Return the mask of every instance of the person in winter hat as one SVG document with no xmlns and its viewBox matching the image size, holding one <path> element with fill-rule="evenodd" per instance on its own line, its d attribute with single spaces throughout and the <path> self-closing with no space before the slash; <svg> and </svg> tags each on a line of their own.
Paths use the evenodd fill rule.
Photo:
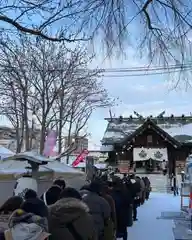
<svg viewBox="0 0 192 240">
<path fill-rule="evenodd" d="M 41 199 L 37 198 L 33 198 L 26 200 L 21 206 L 21 208 L 26 212 L 30 212 L 36 215 L 40 215 L 39 216 L 44 218 L 48 218 L 48 209 L 44 202 Z"/>
<path fill-rule="evenodd" d="M 69 187 L 68 187 L 64 189 L 61 193 L 59 197 L 59 199 L 68 198 L 73 198 L 77 199 L 82 200 L 82 198 L 80 194 L 76 189 Z"/>
<path fill-rule="evenodd" d="M 54 204 L 59 198 L 60 195 L 62 191 L 61 187 L 57 185 L 54 185 L 50 187 L 41 197 L 41 198 L 47 206 Z"/>
<path fill-rule="evenodd" d="M 87 184 L 83 186 L 80 188 L 80 193 L 81 197 L 82 197 L 87 194 L 89 193 L 89 184 Z"/>
<path fill-rule="evenodd" d="M 50 212 L 49 219 L 49 228 L 51 235 L 50 239 L 53 240 L 63 239 L 70 240 L 77 240 L 75 239 L 84 240 L 97 240 L 94 223 L 92 218 L 89 214 L 89 208 L 85 203 L 81 201 L 81 195 L 75 189 L 71 188 L 65 188 L 62 192 L 60 196 L 60 200 L 59 200 L 54 204 L 49 207 Z"/>
<path fill-rule="evenodd" d="M 26 193 L 25 194 L 24 198 L 25 200 L 30 199 L 37 198 L 38 197 L 36 191 L 32 190 L 33 189 L 28 189 Z"/>
<path fill-rule="evenodd" d="M 53 182 L 53 185 L 57 185 L 58 186 L 63 190 L 65 189 L 66 185 L 65 180 L 63 179 L 57 178 L 59 179 L 55 179 Z"/>
<path fill-rule="evenodd" d="M 4 232 L 4 236 L 1 236 L 0 240 L 6 240 L 10 239 L 15 240 L 24 240 L 28 239 L 33 240 L 43 240 L 47 239 L 50 234 L 48 232 L 48 222 L 46 217 L 42 217 L 40 216 L 42 213 L 40 209 L 41 209 L 41 203 L 38 204 L 36 200 L 34 202 L 34 199 L 30 199 L 30 202 L 26 201 L 22 204 L 20 209 L 15 210 L 10 217 L 8 225 L 9 228 L 5 231 Z"/>
<path fill-rule="evenodd" d="M 111 213 L 111 214 L 110 218 L 108 222 L 108 226 L 109 227 L 105 228 L 105 234 L 104 239 L 109 240 L 113 240 L 117 238 L 115 238 L 116 232 L 116 226 L 117 228 L 116 219 L 116 214 L 115 203 L 111 195 L 110 196 L 110 191 L 108 186 L 107 184 L 103 182 L 102 184 L 103 186 L 101 195 L 108 203 L 110 207 Z"/>
<path fill-rule="evenodd" d="M 83 195 L 82 198 L 83 200 L 87 205 L 89 207 L 90 213 L 93 218 L 98 237 L 99 240 L 103 240 L 105 236 L 106 230 L 107 228 L 108 230 L 108 226 L 111 216 L 111 210 L 110 206 L 106 200 L 101 196 L 102 192 L 102 183 L 98 181 L 92 181 L 89 186 L 89 190 L 88 193 Z"/>
<path fill-rule="evenodd" d="M 130 188 L 132 195 L 133 199 L 134 197 L 133 206 L 133 220 L 135 221 L 139 220 L 137 218 L 137 209 L 140 205 L 140 200 L 141 186 L 140 181 L 137 177 L 137 181 L 135 175 L 131 175 L 130 180 Z"/>
<path fill-rule="evenodd" d="M 119 238 L 123 238 L 123 240 L 127 239 L 127 231 L 128 219 L 129 205 L 130 203 L 126 192 L 125 187 L 121 179 L 115 179 L 113 182 L 113 188 L 111 194 L 115 204 L 116 214 L 117 227 L 116 230 L 116 237 Z"/>
<path fill-rule="evenodd" d="M 44 221 L 44 219 L 39 216 L 35 215 L 31 213 L 27 213 L 20 209 L 18 209 L 11 215 L 9 223 L 9 229 L 4 232 L 4 234 L 5 240 L 7 239 L 18 240 L 24 240 L 28 239 L 33 240 L 43 240 L 47 239 L 50 234 L 48 232 L 46 221 Z"/>
</svg>

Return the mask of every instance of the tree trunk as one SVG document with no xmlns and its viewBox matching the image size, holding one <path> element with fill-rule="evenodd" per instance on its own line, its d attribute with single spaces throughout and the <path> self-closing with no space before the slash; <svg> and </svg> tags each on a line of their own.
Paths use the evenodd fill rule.
<svg viewBox="0 0 192 240">
<path fill-rule="evenodd" d="M 40 145 L 40 154 L 42 154 L 44 149 L 45 137 L 46 129 L 44 120 L 42 123 L 41 130 Z"/>
<path fill-rule="evenodd" d="M 67 145 L 68 146 L 70 146 L 71 142 L 71 138 L 72 126 L 72 114 L 71 116 L 69 128 L 68 134 Z M 67 154 L 66 159 L 66 163 L 69 164 L 69 154 Z"/>
<path fill-rule="evenodd" d="M 28 113 L 27 100 L 28 100 L 25 92 L 24 94 L 24 98 L 23 96 L 24 100 L 24 104 L 23 111 L 25 112 L 23 112 L 25 127 L 25 150 L 28 151 L 30 150 L 30 137 L 29 130 L 28 117 Z"/>
<path fill-rule="evenodd" d="M 62 151 L 62 132 L 63 118 L 63 100 L 61 100 L 61 103 L 59 117 L 59 126 L 58 131 L 59 129 L 58 134 L 58 139 L 59 137 L 58 142 L 58 147 L 59 155 Z"/>
</svg>

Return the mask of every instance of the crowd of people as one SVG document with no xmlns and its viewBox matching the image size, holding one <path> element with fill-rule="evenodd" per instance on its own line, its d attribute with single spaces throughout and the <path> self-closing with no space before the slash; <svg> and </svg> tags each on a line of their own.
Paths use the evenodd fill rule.
<svg viewBox="0 0 192 240">
<path fill-rule="evenodd" d="M 54 181 L 52 186 L 39 198 L 35 191 L 30 189 L 25 194 L 24 199 L 19 196 L 14 196 L 8 199 L 0 208 L 0 240 L 24 240 L 28 239 L 35 240 L 56 240 L 60 239 L 75 240 L 114 240 L 120 238 L 124 240 L 128 239 L 128 229 L 138 220 L 137 212 L 137 208 L 149 199 L 151 189 L 148 177 L 142 178 L 134 176 L 125 175 L 122 179 L 113 175 L 112 181 L 104 181 L 100 178 L 96 179 L 84 186 L 78 192 L 75 188 L 68 187 L 63 179 L 58 179 Z"/>
</svg>

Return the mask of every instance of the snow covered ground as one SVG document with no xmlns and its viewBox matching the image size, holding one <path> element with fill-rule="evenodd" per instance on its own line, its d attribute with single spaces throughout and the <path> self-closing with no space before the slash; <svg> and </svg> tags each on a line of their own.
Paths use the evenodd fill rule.
<svg viewBox="0 0 192 240">
<path fill-rule="evenodd" d="M 171 194 L 156 193 L 152 193 L 149 201 L 147 202 L 142 206 L 138 208 L 138 221 L 134 223 L 134 225 L 130 228 L 128 228 L 128 240 L 173 240 L 173 234 L 172 230 L 173 226 L 173 221 L 171 220 L 167 220 L 157 219 L 157 217 L 160 217 L 161 213 L 165 211 L 176 212 L 180 211 L 180 197 L 175 197 Z"/>
</svg>

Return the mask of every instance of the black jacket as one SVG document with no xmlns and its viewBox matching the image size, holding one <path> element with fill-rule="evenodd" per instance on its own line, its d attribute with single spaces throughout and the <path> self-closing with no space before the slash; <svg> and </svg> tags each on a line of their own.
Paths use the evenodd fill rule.
<svg viewBox="0 0 192 240">
<path fill-rule="evenodd" d="M 113 198 L 115 204 L 116 212 L 117 229 L 117 233 L 123 233 L 126 229 L 128 222 L 128 215 L 129 207 L 127 195 L 123 190 L 118 189 L 114 189 L 111 194 L 111 195 Z"/>
<path fill-rule="evenodd" d="M 127 188 L 130 193 L 132 197 L 133 200 L 136 196 L 137 196 L 141 189 L 141 187 L 139 183 L 135 181 L 135 183 L 132 183 L 130 179 L 126 184 Z"/>
</svg>

